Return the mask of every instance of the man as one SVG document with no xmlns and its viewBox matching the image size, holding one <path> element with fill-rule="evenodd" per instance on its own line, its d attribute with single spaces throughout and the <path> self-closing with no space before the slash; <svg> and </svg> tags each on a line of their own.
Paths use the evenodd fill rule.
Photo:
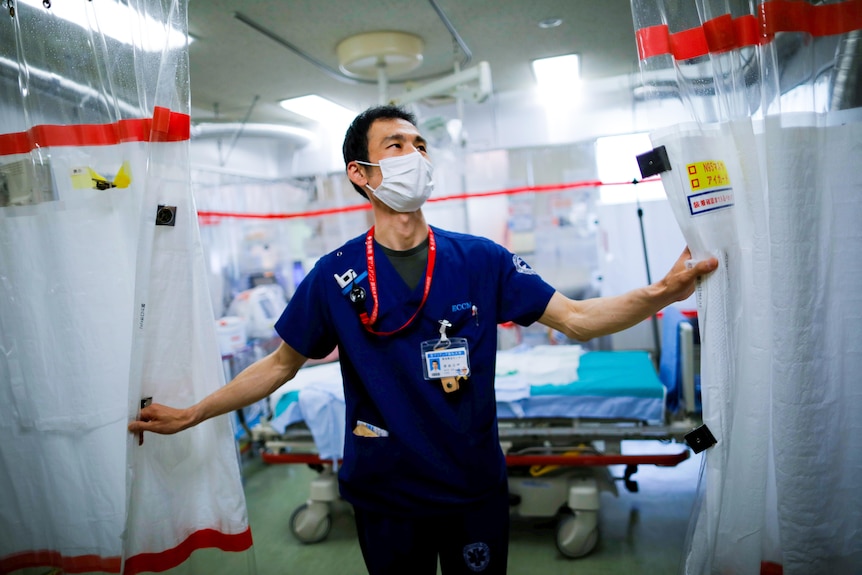
<svg viewBox="0 0 862 575">
<path fill-rule="evenodd" d="M 513 321 L 525 326 L 538 321 L 581 342 L 630 327 L 669 304 L 691 295 L 697 277 L 716 269 L 715 259 L 685 267 L 690 254 L 686 248 L 665 279 L 621 296 L 580 301 L 569 300 L 544 282 L 522 259 L 489 240 L 429 227 L 420 208 L 434 187 L 425 143 L 412 115 L 396 107 L 382 106 L 360 113 L 346 133 L 343 151 L 347 174 L 355 189 L 371 202 L 375 225 L 367 232 L 320 259 L 297 290 L 275 327 L 283 341 L 277 350 L 240 373 L 233 381 L 193 406 L 181 410 L 154 404 L 142 410 L 140 421 L 130 423 L 131 432 L 173 433 L 262 399 L 293 377 L 308 358 L 322 358 L 338 347 L 345 391 L 347 424 L 343 464 L 339 472 L 340 494 L 354 506 L 358 534 L 365 562 L 371 574 L 435 574 L 438 556 L 443 573 L 506 573 L 509 515 L 505 461 L 498 440 L 494 386 L 497 323 Z M 439 376 L 431 377 L 428 367 L 436 360 Z"/>
</svg>

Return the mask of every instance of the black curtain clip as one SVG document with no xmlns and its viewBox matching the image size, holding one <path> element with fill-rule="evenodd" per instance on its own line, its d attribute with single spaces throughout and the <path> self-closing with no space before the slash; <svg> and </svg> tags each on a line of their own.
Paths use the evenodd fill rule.
<svg viewBox="0 0 862 575">
<path fill-rule="evenodd" d="M 671 170 L 671 166 L 665 146 L 659 146 L 651 151 L 643 154 L 637 155 L 636 157 L 643 180 L 645 179 Z"/>
</svg>

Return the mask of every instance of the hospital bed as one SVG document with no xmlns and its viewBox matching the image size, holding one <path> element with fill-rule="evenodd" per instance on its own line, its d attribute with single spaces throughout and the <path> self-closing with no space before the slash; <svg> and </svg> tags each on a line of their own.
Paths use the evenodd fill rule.
<svg viewBox="0 0 862 575">
<path fill-rule="evenodd" d="M 588 554 L 597 544 L 601 491 L 618 495 L 617 482 L 630 491 L 638 491 L 634 477 L 639 465 L 675 466 L 689 458 L 689 450 L 681 440 L 698 423 L 697 416 L 682 408 L 673 413 L 668 409 L 669 387 L 660 380 L 650 354 L 642 351 L 585 351 L 576 345 L 543 345 L 498 352 L 495 382 L 500 441 L 506 456 L 513 518 L 557 519 L 556 546 L 563 555 L 574 558 Z M 273 416 L 251 429 L 265 464 L 307 464 L 319 472 L 311 483 L 308 501 L 294 511 L 290 519 L 291 532 L 302 542 L 313 543 L 325 540 L 330 530 L 333 504 L 338 501 L 337 471 L 343 447 L 344 399 L 338 362 L 304 368 L 269 400 Z M 674 448 L 653 454 L 623 454 L 623 440 L 662 440 Z M 624 470 L 621 477 L 613 477 L 610 466 Z M 680 331 L 690 333 L 690 325 L 683 321 L 687 325 Z"/>
</svg>

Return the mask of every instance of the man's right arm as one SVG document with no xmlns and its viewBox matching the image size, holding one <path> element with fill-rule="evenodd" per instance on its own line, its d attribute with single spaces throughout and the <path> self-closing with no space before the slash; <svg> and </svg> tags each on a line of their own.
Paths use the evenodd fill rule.
<svg viewBox="0 0 862 575">
<path fill-rule="evenodd" d="M 213 417 L 233 411 L 254 403 L 268 396 L 286 382 L 293 378 L 305 362 L 307 358 L 282 341 L 280 346 L 272 353 L 251 365 L 240 373 L 230 382 L 194 405 L 184 409 L 178 409 L 155 403 L 141 410 L 140 419 L 129 424 L 128 429 L 133 433 L 148 431 L 163 434 L 173 434 L 198 424 Z"/>
</svg>

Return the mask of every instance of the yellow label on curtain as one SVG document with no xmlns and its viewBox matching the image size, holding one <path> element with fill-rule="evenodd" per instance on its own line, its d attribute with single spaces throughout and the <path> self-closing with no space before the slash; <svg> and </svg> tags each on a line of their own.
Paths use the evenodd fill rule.
<svg viewBox="0 0 862 575">
<path fill-rule="evenodd" d="M 71 177 L 73 189 L 96 189 L 103 190 L 113 188 L 128 188 L 131 182 L 131 170 L 128 160 L 121 165 L 121 166 L 112 182 L 89 167 L 77 167 L 72 169 Z"/>
<path fill-rule="evenodd" d="M 696 191 L 718 187 L 723 187 L 730 186 L 730 181 L 724 161 L 714 161 L 698 162 L 687 165 L 687 170 L 690 186 L 692 191 Z"/>
<path fill-rule="evenodd" d="M 733 206 L 734 202 L 733 191 L 724 161 L 717 160 L 691 163 L 686 166 L 690 189 L 687 196 L 691 215 L 695 215 Z"/>
</svg>

